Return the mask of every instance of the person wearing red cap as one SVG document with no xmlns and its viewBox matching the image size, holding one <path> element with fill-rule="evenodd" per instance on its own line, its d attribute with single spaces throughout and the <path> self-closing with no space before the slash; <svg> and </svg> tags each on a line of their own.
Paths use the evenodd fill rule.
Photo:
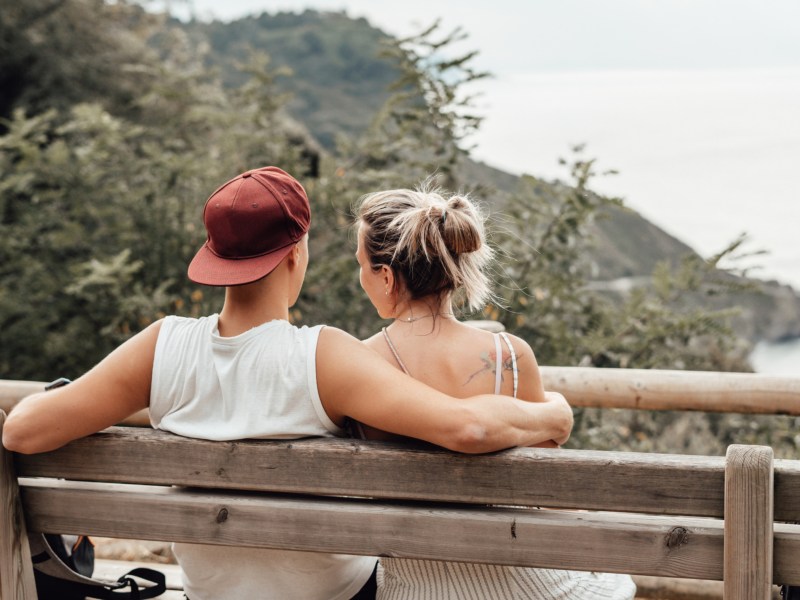
<svg viewBox="0 0 800 600">
<path fill-rule="evenodd" d="M 565 441 L 572 427 L 572 412 L 563 397 L 554 393 L 538 404 L 503 396 L 483 395 L 457 400 L 401 373 L 358 340 L 340 330 L 326 326 L 297 327 L 289 323 L 289 310 L 299 295 L 308 262 L 309 201 L 301 185 L 289 174 L 273 166 L 245 172 L 221 186 L 208 198 L 203 217 L 209 238 L 189 265 L 189 277 L 195 282 L 227 288 L 221 313 L 197 319 L 169 316 L 131 338 L 73 384 L 25 398 L 9 415 L 3 431 L 3 444 L 10 450 L 25 453 L 45 452 L 109 426 L 143 408 L 149 408 L 152 426 L 195 438 L 218 440 L 253 438 L 286 439 L 314 436 L 342 436 L 347 419 L 401 435 L 419 438 L 456 451 L 478 453 L 554 440 Z M 219 553 L 214 547 L 175 544 L 175 553 L 183 569 L 186 594 L 193 600 L 232 598 L 263 598 L 315 600 L 343 600 L 367 597 L 376 558 L 244 548 Z"/>
</svg>

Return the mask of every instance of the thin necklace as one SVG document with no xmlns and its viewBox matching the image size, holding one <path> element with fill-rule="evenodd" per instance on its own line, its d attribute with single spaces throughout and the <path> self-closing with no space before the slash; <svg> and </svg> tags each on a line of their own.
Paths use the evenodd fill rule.
<svg viewBox="0 0 800 600">
<path fill-rule="evenodd" d="M 410 323 L 424 319 L 429 318 L 433 318 L 437 316 L 454 317 L 456 316 L 450 312 L 444 312 L 442 313 L 433 313 L 417 317 L 409 317 L 401 318 L 399 317 L 395 318 L 395 322 L 399 322 Z"/>
</svg>

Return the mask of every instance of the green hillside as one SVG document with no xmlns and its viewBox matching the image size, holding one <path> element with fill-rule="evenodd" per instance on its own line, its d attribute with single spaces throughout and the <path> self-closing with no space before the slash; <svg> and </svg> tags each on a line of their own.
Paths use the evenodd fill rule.
<svg viewBox="0 0 800 600">
<path fill-rule="evenodd" d="M 329 151 L 334 151 L 337 135 L 355 136 L 365 131 L 390 95 L 389 87 L 399 76 L 398 66 L 382 55 L 392 38 L 362 19 L 351 19 L 345 13 L 307 10 L 300 14 L 288 13 L 264 14 L 229 22 L 194 23 L 182 24 L 196 42 L 207 41 L 209 50 L 205 58 L 208 65 L 219 69 L 223 80 L 229 86 L 239 86 L 245 76 L 234 67 L 245 61 L 252 51 L 267 52 L 273 68 L 287 68 L 291 74 L 277 80 L 278 87 L 292 95 L 287 108 L 295 119 L 306 126 L 315 139 Z M 598 250 L 594 277 L 601 279 L 648 275 L 661 259 L 678 260 L 691 249 L 631 211 L 610 209 L 610 218 L 599 221 L 596 233 Z M 495 168 L 467 160 L 461 172 L 463 180 L 475 186 L 510 193 L 514 191 L 518 178 Z M 531 172 L 535 174 L 536 165 L 531 165 Z"/>
<path fill-rule="evenodd" d="M 223 82 L 230 86 L 239 86 L 245 76 L 235 68 L 236 64 L 246 61 L 251 51 L 258 50 L 268 53 L 273 68 L 287 67 L 292 73 L 280 79 L 280 88 L 292 94 L 288 107 L 292 115 L 310 130 L 319 143 L 330 150 L 334 147 L 336 135 L 342 133 L 353 135 L 364 131 L 389 96 L 388 86 L 398 77 L 398 71 L 379 53 L 391 38 L 362 19 L 351 19 L 342 13 L 324 13 L 308 10 L 300 14 L 288 13 L 268 14 L 242 19 L 229 23 L 215 22 L 207 23 L 195 22 L 183 25 L 195 40 L 206 39 L 210 46 L 206 64 L 220 70 Z"/>
</svg>

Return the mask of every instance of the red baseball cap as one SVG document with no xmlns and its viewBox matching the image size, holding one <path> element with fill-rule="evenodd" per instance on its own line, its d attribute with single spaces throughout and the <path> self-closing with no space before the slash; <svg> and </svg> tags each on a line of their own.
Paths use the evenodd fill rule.
<svg viewBox="0 0 800 600">
<path fill-rule="evenodd" d="M 232 286 L 250 283 L 264 277 L 274 269 L 310 229 L 310 206 L 305 190 L 291 175 L 276 167 L 269 166 L 245 172 L 225 183 L 210 196 L 205 206 L 203 218 L 208 236 L 207 241 L 197 253 L 188 268 L 188 278 L 197 283 L 215 286 Z"/>
</svg>

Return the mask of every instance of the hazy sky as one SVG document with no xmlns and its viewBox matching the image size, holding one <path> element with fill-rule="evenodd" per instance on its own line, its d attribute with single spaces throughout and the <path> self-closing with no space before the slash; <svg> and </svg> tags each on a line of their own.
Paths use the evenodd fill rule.
<svg viewBox="0 0 800 600">
<path fill-rule="evenodd" d="M 587 142 L 589 155 L 599 157 L 601 167 L 620 169 L 620 176 L 593 184 L 596 190 L 623 196 L 629 205 L 706 256 L 720 250 L 743 230 L 751 233 L 752 249 L 768 249 L 772 254 L 756 261 L 765 267 L 761 275 L 791 282 L 800 290 L 800 248 L 795 241 L 800 215 L 800 196 L 794 177 L 800 156 L 800 0 L 498 0 L 468 4 L 463 0 L 406 0 L 392 3 L 369 0 L 260 1 L 256 0 L 170 0 L 175 12 L 193 5 L 197 18 L 231 20 L 252 14 L 313 10 L 344 11 L 351 17 L 364 17 L 391 35 L 412 33 L 440 18 L 446 31 L 460 26 L 470 35 L 462 50 L 480 50 L 477 66 L 495 74 L 478 85 L 483 94 L 478 109 L 486 117 L 475 139 L 474 157 L 505 170 L 552 178 L 566 175 L 556 161 L 573 144 Z"/>
<path fill-rule="evenodd" d="M 226 20 L 263 12 L 301 11 L 307 8 L 345 12 L 352 17 L 364 16 L 374 25 L 392 34 L 403 34 L 441 18 L 445 28 L 463 27 L 469 34 L 471 47 L 481 50 L 481 65 L 500 75 L 504 73 L 569 70 L 668 68 L 672 69 L 783 66 L 800 66 L 800 0 L 496 0 L 492 2 L 468 3 L 463 0 L 405 0 L 401 2 L 382 2 L 378 0 L 323 0 L 275 1 L 253 0 L 193 0 L 195 14 L 202 19 L 214 17 Z M 192 5 L 191 1 L 172 0 L 175 10 Z"/>
</svg>

